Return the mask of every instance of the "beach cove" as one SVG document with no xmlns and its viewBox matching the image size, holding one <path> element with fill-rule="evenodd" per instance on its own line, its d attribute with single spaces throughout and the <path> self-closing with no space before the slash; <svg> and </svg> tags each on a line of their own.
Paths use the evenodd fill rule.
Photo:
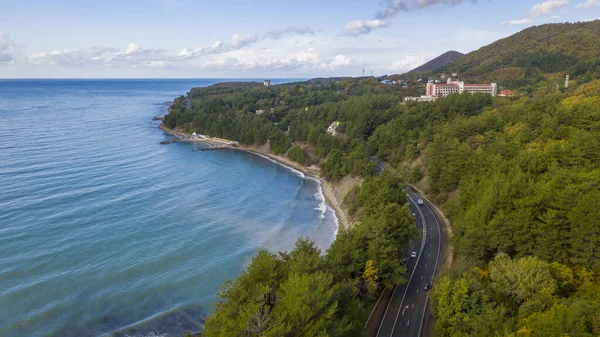
<svg viewBox="0 0 600 337">
<path fill-rule="evenodd" d="M 344 197 L 352 187 L 362 184 L 362 179 L 358 177 L 344 177 L 340 182 L 331 182 L 324 179 L 320 176 L 320 169 L 317 165 L 304 166 L 292 161 L 287 157 L 273 153 L 269 148 L 268 144 L 261 146 L 248 146 L 240 145 L 236 142 L 222 139 L 214 140 L 210 138 L 198 138 L 186 133 L 169 129 L 161 123 L 158 127 L 168 134 L 176 137 L 176 141 L 185 142 L 197 142 L 205 144 L 216 149 L 227 149 L 241 151 L 251 153 L 255 155 L 265 157 L 287 168 L 301 172 L 305 175 L 318 181 L 327 205 L 331 207 L 334 211 L 336 216 L 336 222 L 342 230 L 349 229 L 352 223 L 346 209 L 343 205 Z"/>
</svg>

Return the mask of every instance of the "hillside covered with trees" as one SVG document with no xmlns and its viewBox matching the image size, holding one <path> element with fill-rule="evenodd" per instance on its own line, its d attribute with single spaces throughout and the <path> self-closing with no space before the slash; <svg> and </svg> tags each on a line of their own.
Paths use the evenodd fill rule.
<svg viewBox="0 0 600 337">
<path fill-rule="evenodd" d="M 465 78 L 486 82 L 495 81 L 500 85 L 508 88 L 525 87 L 530 91 L 534 89 L 537 84 L 550 80 L 564 79 L 564 74 L 569 74 L 574 78 L 581 78 L 585 82 L 596 79 L 600 76 L 600 20 L 589 22 L 549 24 L 532 27 L 483 47 L 437 70 L 439 71 L 456 72 Z"/>
<path fill-rule="evenodd" d="M 358 223 L 351 229 L 341 232 L 332 247 L 321 255 L 310 241 L 300 240 L 292 252 L 276 254 L 261 252 L 239 278 L 224 285 L 219 300 L 205 327 L 206 336 L 359 336 L 377 292 L 404 280 L 403 264 L 409 239 L 416 236 L 404 192 L 404 181 L 417 185 L 439 204 L 452 222 L 454 263 L 433 286 L 434 311 L 440 336 L 597 336 L 600 332 L 600 164 L 600 84 L 598 68 L 590 67 L 595 46 L 583 44 L 568 67 L 583 69 L 568 88 L 557 88 L 538 65 L 522 75 L 522 88 L 530 86 L 531 95 L 504 98 L 485 95 L 452 95 L 434 102 L 402 104 L 402 97 L 414 89 L 380 83 L 375 78 L 346 79 L 320 84 L 313 82 L 264 87 L 259 84 L 226 84 L 194 89 L 185 97 L 177 98 L 163 123 L 170 128 L 239 140 L 241 144 L 269 144 L 272 151 L 306 164 L 320 165 L 323 177 L 334 181 L 350 174 L 365 177 L 365 184 L 349 193 L 345 202 Z M 545 55 L 567 52 L 561 48 L 545 49 L 541 42 L 527 42 L 533 32 L 559 44 L 569 30 L 594 31 L 600 22 L 535 27 L 518 34 L 516 41 Z M 467 55 L 457 63 L 466 75 L 481 76 L 511 70 L 512 64 L 495 63 L 489 72 L 479 59 Z M 392 170 L 378 171 L 378 162 L 385 162 Z M 338 127 L 335 136 L 326 130 L 335 121 Z M 563 77 L 562 68 L 552 68 L 552 72 Z M 585 39 L 599 39 L 590 32 Z"/>
</svg>

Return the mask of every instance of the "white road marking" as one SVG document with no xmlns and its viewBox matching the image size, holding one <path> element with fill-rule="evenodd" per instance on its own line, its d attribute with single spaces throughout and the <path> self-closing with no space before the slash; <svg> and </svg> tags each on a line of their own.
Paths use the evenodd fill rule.
<svg viewBox="0 0 600 337">
<path fill-rule="evenodd" d="M 421 275 L 421 280 L 423 280 L 423 275 Z"/>
<path fill-rule="evenodd" d="M 407 323 L 407 326 L 409 326 L 410 322 L 409 320 Z"/>
<path fill-rule="evenodd" d="M 402 314 L 403 316 L 405 312 L 405 311 L 409 306 L 408 305 L 403 309 Z"/>
<path fill-rule="evenodd" d="M 392 291 L 392 296 L 391 296 L 385 311 L 383 318 L 381 322 L 382 323 L 385 321 L 385 318 L 387 314 L 389 308 L 392 302 L 391 298 L 392 299 L 393 299 L 395 292 L 397 288 L 397 286 L 394 286 L 393 293 Z M 378 337 L 379 335 L 379 333 L 383 325 L 384 324 L 380 324 L 377 334 Z"/>
<path fill-rule="evenodd" d="M 379 298 L 372 310 L 369 316 L 369 317 L 365 323 L 365 327 L 364 325 L 363 330 L 365 329 L 370 321 L 371 318 L 375 310 L 378 306 L 379 303 L 385 292 L 386 291 L 382 291 L 380 296 L 379 297 Z"/>
<path fill-rule="evenodd" d="M 418 287 L 416 293 L 419 293 L 419 289 Z"/>
<path fill-rule="evenodd" d="M 415 304 L 413 302 L 412 307 L 413 309 Z"/>
<path fill-rule="evenodd" d="M 434 219 L 436 223 L 438 230 L 438 243 L 439 241 L 438 251 L 435 264 L 433 273 L 432 278 L 432 280 L 436 273 L 441 247 L 441 231 L 440 227 L 439 222 L 435 214 L 427 204 L 425 204 L 425 207 L 434 215 Z M 419 331 L 417 335 L 417 337 L 421 337 L 421 332 L 423 325 L 427 308 L 427 307 L 429 295 L 428 293 L 427 296 L 423 312 L 421 323 L 419 327 Z"/>
</svg>

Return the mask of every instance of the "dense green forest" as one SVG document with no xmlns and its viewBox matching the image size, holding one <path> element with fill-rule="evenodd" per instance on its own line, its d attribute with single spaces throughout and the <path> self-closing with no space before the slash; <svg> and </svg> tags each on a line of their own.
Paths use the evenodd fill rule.
<svg viewBox="0 0 600 337">
<path fill-rule="evenodd" d="M 417 185 L 438 203 L 452 222 L 455 261 L 433 288 L 436 329 L 440 336 L 592 336 L 600 334 L 600 165 L 600 79 L 600 69 L 589 64 L 595 60 L 580 50 L 564 65 L 580 69 L 569 88 L 556 88 L 554 80 L 541 75 L 545 65 L 532 65 L 534 71 L 521 73 L 524 82 L 513 82 L 514 88 L 531 94 L 507 98 L 493 98 L 487 95 L 454 95 L 428 103 L 401 103 L 403 97 L 423 88 L 386 85 L 373 78 L 344 79 L 320 84 L 313 82 L 264 87 L 259 84 L 224 84 L 195 89 L 176 100 L 164 122 L 170 128 L 234 139 L 248 145 L 269 144 L 272 151 L 305 165 L 318 164 L 325 179 L 336 180 L 350 174 L 367 178 L 362 187 L 353 189 L 346 198 L 346 206 L 358 224 L 340 234 L 330 249 L 322 255 L 309 240 L 300 240 L 292 252 L 276 254 L 261 252 L 239 278 L 224 285 L 213 315 L 206 321 L 206 336 L 361 336 L 368 309 L 377 291 L 405 280 L 403 265 L 409 238 L 417 236 L 403 191 L 403 180 Z M 546 36 L 553 46 L 574 31 L 597 31 L 600 22 L 535 27 L 501 41 L 504 48 L 516 50 L 532 32 Z M 527 58 L 566 52 L 558 47 L 546 48 L 539 42 L 529 42 L 535 50 Z M 514 71 L 515 64 L 499 64 L 490 72 Z M 478 65 L 464 66 L 465 73 L 483 74 Z M 328 134 L 327 127 L 338 121 L 337 135 Z M 561 67 L 549 69 L 560 77 L 566 75 Z M 578 49 L 592 50 L 600 44 L 583 45 Z M 598 39 L 600 35 L 581 34 L 583 39 Z M 393 170 L 379 171 L 382 161 Z M 456 62 L 476 59 L 470 54 Z"/>
</svg>

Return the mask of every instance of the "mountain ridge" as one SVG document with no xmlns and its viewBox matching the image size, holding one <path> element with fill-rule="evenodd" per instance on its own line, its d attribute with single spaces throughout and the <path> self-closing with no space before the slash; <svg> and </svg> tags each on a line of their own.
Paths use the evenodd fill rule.
<svg viewBox="0 0 600 337">
<path fill-rule="evenodd" d="M 465 54 L 452 50 L 451 50 L 444 53 L 422 65 L 408 72 L 408 73 L 427 72 L 434 71 L 442 67 L 463 57 Z"/>
</svg>

